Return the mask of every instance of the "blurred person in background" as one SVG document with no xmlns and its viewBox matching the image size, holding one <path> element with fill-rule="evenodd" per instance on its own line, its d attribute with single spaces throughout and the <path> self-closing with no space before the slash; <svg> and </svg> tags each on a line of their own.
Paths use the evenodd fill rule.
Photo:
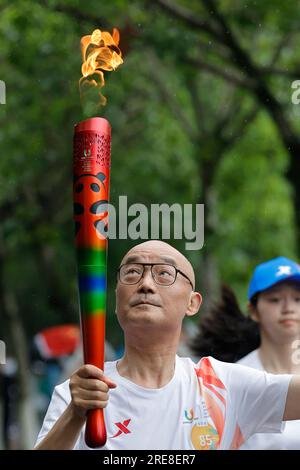
<svg viewBox="0 0 300 470">
<path fill-rule="evenodd" d="M 223 286 L 221 301 L 200 318 L 199 331 L 192 344 L 192 348 L 198 357 L 212 355 L 218 359 L 229 362 L 236 361 L 242 365 L 275 374 L 300 374 L 299 338 L 300 334 L 300 267 L 296 262 L 284 257 L 279 257 L 258 265 L 253 273 L 248 290 L 248 301 L 249 317 L 243 314 L 233 291 L 229 287 Z M 300 420 L 285 422 L 285 430 L 281 433 L 258 433 L 248 439 L 240 449 L 247 450 L 293 450 L 300 450 Z"/>
<path fill-rule="evenodd" d="M 15 358 L 11 357 L 6 357 L 6 363 L 0 366 L 0 383 L 1 389 L 2 413 L 2 428 L 1 432 L 3 441 L 3 445 L 5 449 L 16 449 L 18 446 L 18 437 L 17 417 L 16 413 L 17 409 L 18 392 L 17 383 L 17 362 Z"/>
</svg>

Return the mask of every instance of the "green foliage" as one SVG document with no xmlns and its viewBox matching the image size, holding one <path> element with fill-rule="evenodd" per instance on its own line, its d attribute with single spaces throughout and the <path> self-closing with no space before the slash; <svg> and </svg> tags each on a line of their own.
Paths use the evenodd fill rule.
<svg viewBox="0 0 300 470">
<path fill-rule="evenodd" d="M 194 263 L 200 278 L 206 275 L 202 268 L 201 259 L 209 254 L 216 259 L 220 278 L 233 285 L 243 301 L 251 269 L 256 263 L 276 255 L 296 256 L 295 225 L 290 186 L 285 176 L 289 160 L 270 118 L 262 109 L 252 122 L 231 145 L 225 144 L 256 103 L 246 90 L 236 89 L 221 78 L 205 74 L 186 61 L 187 52 L 192 57 L 208 57 L 213 64 L 223 64 L 222 59 L 213 52 L 215 45 L 203 34 L 157 9 L 149 2 L 117 0 L 110 2 L 87 1 L 43 2 L 18 0 L 14 2 L 1 2 L 0 41 L 1 79 L 7 83 L 7 105 L 0 107 L 0 139 L 2 154 L 0 165 L 0 185 L 1 235 L 5 255 L 2 270 L 5 290 L 13 286 L 29 339 L 40 329 L 49 325 L 78 320 L 72 213 L 72 137 L 74 124 L 85 117 L 80 104 L 78 88 L 81 62 L 80 37 L 103 25 L 110 30 L 115 26 L 121 29 L 121 40 L 125 53 L 125 62 L 115 73 L 106 75 L 106 85 L 103 92 L 109 102 L 102 112 L 110 121 L 113 129 L 112 152 L 111 202 L 117 205 L 119 195 L 128 195 L 128 204 L 139 202 L 148 206 L 152 203 L 204 203 L 204 176 L 210 168 L 212 172 L 210 185 L 216 196 L 216 205 L 207 216 L 217 220 L 207 235 L 202 253 L 186 253 Z M 250 8 L 241 7 L 240 2 L 222 1 L 221 6 L 242 44 L 250 51 L 255 40 L 257 61 L 268 66 L 273 52 L 275 39 L 296 26 L 291 4 L 260 2 L 247 2 Z M 115 271 L 122 256 L 135 242 L 128 240 L 111 240 L 109 249 L 107 333 L 115 345 L 122 339 L 114 313 Z M 282 76 L 267 79 L 286 105 L 290 98 L 290 80 Z M 292 65 L 294 49 L 287 47 L 281 57 L 282 67 Z M 199 2 L 180 2 L 200 15 L 207 14 Z M 215 125 L 221 117 L 225 122 L 222 132 L 214 134 Z M 196 95 L 200 98 L 202 118 L 197 117 Z M 154 51 L 158 62 L 154 67 L 149 50 Z M 174 243 L 180 249 L 184 249 L 184 241 Z M 160 78 L 167 90 L 161 90 Z"/>
<path fill-rule="evenodd" d="M 265 260 L 280 256 L 295 258 L 296 250 L 296 244 L 294 228 L 294 214 L 291 199 L 291 189 L 283 175 L 287 162 L 287 156 L 265 114 L 261 113 L 248 131 L 243 140 L 230 152 L 226 155 L 220 167 L 216 181 L 220 203 L 219 208 L 219 217 L 218 236 L 216 242 L 216 251 L 222 279 L 229 284 L 236 288 L 242 302 L 246 303 L 246 290 L 252 271 L 256 265 Z"/>
</svg>

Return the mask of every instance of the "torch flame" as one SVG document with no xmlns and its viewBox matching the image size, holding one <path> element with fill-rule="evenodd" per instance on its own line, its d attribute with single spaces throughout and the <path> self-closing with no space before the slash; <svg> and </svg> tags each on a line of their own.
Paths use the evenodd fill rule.
<svg viewBox="0 0 300 470">
<path fill-rule="evenodd" d="M 83 87 L 88 86 L 88 87 L 92 86 L 99 89 L 100 105 L 105 105 L 107 100 L 102 94 L 100 90 L 105 84 L 103 71 L 113 71 L 120 65 L 123 63 L 122 54 L 118 46 L 120 38 L 119 31 L 114 27 L 112 35 L 108 32 L 102 31 L 98 29 L 94 30 L 92 34 L 81 37 L 82 65 L 82 76 L 79 83 L 80 94 L 82 98 Z"/>
</svg>

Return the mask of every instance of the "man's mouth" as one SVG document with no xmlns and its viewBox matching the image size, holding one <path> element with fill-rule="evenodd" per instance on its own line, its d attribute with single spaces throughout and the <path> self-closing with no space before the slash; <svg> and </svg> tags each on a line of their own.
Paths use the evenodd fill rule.
<svg viewBox="0 0 300 470">
<path fill-rule="evenodd" d="M 147 300 L 137 300 L 132 303 L 132 306 L 145 305 L 150 305 L 158 307 L 159 306 L 157 302 L 153 302 L 152 300 L 152 302 Z"/>
</svg>

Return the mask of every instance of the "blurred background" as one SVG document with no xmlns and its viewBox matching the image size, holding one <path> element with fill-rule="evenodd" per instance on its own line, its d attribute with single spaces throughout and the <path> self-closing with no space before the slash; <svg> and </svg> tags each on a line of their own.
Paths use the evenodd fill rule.
<svg viewBox="0 0 300 470">
<path fill-rule="evenodd" d="M 246 306 L 246 291 L 251 271 L 257 263 L 279 255 L 299 259 L 300 219 L 300 105 L 293 99 L 293 81 L 300 79 L 300 2 L 292 0 L 112 0 L 108 2 L 93 0 L 78 1 L 0 0 L 0 78 L 6 85 L 6 104 L 0 104 L 0 340 L 6 344 L 6 364 L 0 365 L 0 449 L 32 448 L 49 402 L 54 385 L 68 377 L 81 361 L 72 200 L 72 141 L 74 123 L 89 117 L 80 104 L 78 82 L 81 75 L 80 38 L 98 28 L 111 32 L 114 26 L 120 30 L 124 63 L 114 74 L 106 74 L 103 92 L 108 101 L 101 113 L 112 125 L 111 203 L 117 206 L 120 194 L 128 196 L 128 205 L 139 201 L 149 207 L 153 203 L 205 204 L 205 244 L 201 250 L 185 252 L 195 268 L 198 288 L 204 297 L 203 311 L 218 294 L 221 281 L 234 287 L 242 306 Z M 107 337 L 106 357 L 113 360 L 122 354 L 122 333 L 116 321 L 114 295 L 116 269 L 124 253 L 140 240 L 111 240 L 109 244 L 108 274 Z M 182 339 L 183 354 L 197 322 L 196 317 L 193 324 L 186 324 Z M 184 252 L 185 240 L 171 240 L 172 244 Z"/>
</svg>

